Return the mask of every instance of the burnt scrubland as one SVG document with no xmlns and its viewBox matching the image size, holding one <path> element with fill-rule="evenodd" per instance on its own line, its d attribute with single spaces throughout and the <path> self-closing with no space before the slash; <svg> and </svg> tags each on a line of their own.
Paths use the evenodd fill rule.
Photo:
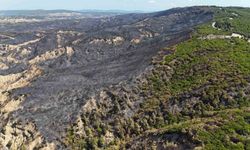
<svg viewBox="0 0 250 150">
<path fill-rule="evenodd" d="M 93 109 L 85 112 L 78 121 L 78 123 L 73 125 L 69 130 L 66 142 L 75 149 L 82 148 L 93 149 L 97 148 L 112 149 L 249 149 L 250 126 L 249 121 L 250 114 L 249 105 L 249 83 L 250 59 L 249 55 L 250 45 L 248 39 L 249 30 L 247 21 L 250 14 L 250 10 L 241 8 L 211 8 L 214 13 L 214 19 L 206 24 L 197 26 L 192 34 L 192 38 L 179 44 L 169 47 L 163 48 L 152 61 L 154 67 L 149 71 L 135 80 L 132 87 L 125 85 L 120 85 L 107 90 L 102 93 L 92 101 Z M 244 38 L 216 39 L 202 39 L 199 37 L 204 37 L 210 35 L 230 35 L 233 33 L 242 34 Z M 216 28 L 211 27 L 213 22 L 216 22 Z M 82 135 L 74 133 L 84 131 Z M 81 129 L 78 125 L 82 125 Z"/>
<path fill-rule="evenodd" d="M 0 116 L 0 147 L 7 149 L 147 149 L 239 149 L 246 150 L 250 149 L 250 75 L 250 25 L 249 27 L 250 9 L 232 7 L 228 8 L 212 7 L 190 7 L 186 8 L 178 8 L 160 12 L 144 14 L 133 14 L 95 18 L 78 18 L 55 21 L 51 19 L 39 22 L 28 22 L 29 29 L 26 22 L 0 26 L 1 59 L 0 82 L 1 87 Z"/>
</svg>

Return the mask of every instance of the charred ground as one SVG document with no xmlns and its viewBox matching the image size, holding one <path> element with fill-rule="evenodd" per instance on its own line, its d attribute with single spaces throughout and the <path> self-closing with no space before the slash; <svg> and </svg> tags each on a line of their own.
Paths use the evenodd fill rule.
<svg viewBox="0 0 250 150">
<path fill-rule="evenodd" d="M 211 99 L 222 94 L 214 92 L 206 97 L 200 93 L 210 91 L 210 85 L 219 85 L 228 79 L 228 86 L 223 87 L 235 102 L 228 106 L 235 109 L 240 105 L 248 105 L 248 84 L 247 71 L 237 81 L 229 79 L 227 75 L 219 76 L 220 62 L 197 60 L 204 57 L 204 60 L 215 59 L 222 60 L 220 51 L 211 55 L 214 49 L 225 50 L 229 43 L 223 39 L 208 42 L 202 41 L 209 34 L 225 31 L 228 34 L 238 29 L 232 27 L 227 30 L 226 21 L 222 18 L 233 13 L 240 15 L 248 16 L 247 11 L 207 7 L 190 7 L 188 8 L 179 8 L 155 13 L 143 14 L 131 14 L 98 18 L 79 18 L 24 22 L 13 24 L 5 24 L 0 27 L 1 57 L 1 94 L 0 117 L 2 121 L 0 125 L 1 130 L 0 143 L 3 147 L 12 149 L 27 148 L 69 149 L 122 148 L 136 149 L 145 147 L 163 149 L 169 148 L 184 149 L 192 149 L 199 146 L 205 146 L 201 138 L 194 138 L 197 133 L 203 135 L 208 133 L 204 131 L 194 131 L 191 125 L 196 124 L 200 127 L 204 128 L 210 123 L 223 125 L 228 123 L 221 120 L 224 109 L 217 112 L 205 112 L 218 110 L 222 106 L 227 108 L 227 99 Z M 243 114 L 241 118 L 235 118 L 232 122 L 239 120 L 245 125 L 248 118 L 248 113 L 238 112 Z M 227 89 L 229 86 L 239 88 L 243 96 L 240 102 L 236 101 L 240 91 L 236 89 Z M 223 66 L 236 64 L 230 62 L 231 55 L 235 55 L 233 49 L 225 61 L 230 63 Z M 211 27 L 212 20 L 216 20 L 216 28 L 221 27 L 220 31 Z M 225 72 L 231 75 L 244 71 L 244 69 L 233 72 Z M 178 44 L 191 38 L 191 43 Z M 247 145 L 246 139 L 241 138 L 241 143 Z M 247 65 L 242 62 L 236 62 L 249 69 Z M 242 132 L 248 136 L 248 131 L 244 128 Z M 236 110 L 230 110 L 232 118 Z M 217 120 L 210 120 L 208 116 L 213 116 Z M 187 129 L 182 132 L 183 126 L 187 125 Z M 240 44 L 247 49 L 247 43 Z M 247 107 L 240 111 L 248 112 Z M 233 43 L 243 42 L 236 39 Z M 240 141 L 233 137 L 233 141 Z M 204 74 L 206 78 L 199 77 Z M 243 47 L 235 47 L 236 50 Z M 209 74 L 211 70 L 215 74 Z M 218 43 L 223 43 L 217 47 Z"/>
</svg>

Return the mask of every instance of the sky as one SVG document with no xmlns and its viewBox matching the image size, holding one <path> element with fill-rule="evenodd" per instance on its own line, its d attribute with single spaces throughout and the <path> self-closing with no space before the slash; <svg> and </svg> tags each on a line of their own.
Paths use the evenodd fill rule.
<svg viewBox="0 0 250 150">
<path fill-rule="evenodd" d="M 88 9 L 93 10 L 127 10 L 132 11 L 136 10 L 145 11 L 151 11 L 164 10 L 175 7 L 179 7 L 199 5 L 206 5 L 229 6 L 237 6 L 250 7 L 250 0 L 0 0 L 0 10 L 21 10 L 26 9 L 24 10 L 43 9 L 49 10 L 56 9 L 79 10 L 84 10 Z"/>
</svg>

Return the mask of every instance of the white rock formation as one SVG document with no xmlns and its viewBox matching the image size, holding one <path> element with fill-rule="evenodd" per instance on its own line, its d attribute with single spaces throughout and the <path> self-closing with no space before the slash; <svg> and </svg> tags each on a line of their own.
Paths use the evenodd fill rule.
<svg viewBox="0 0 250 150">
<path fill-rule="evenodd" d="M 234 38 L 238 38 L 243 39 L 245 37 L 243 35 L 235 33 L 232 33 L 231 37 Z"/>
</svg>

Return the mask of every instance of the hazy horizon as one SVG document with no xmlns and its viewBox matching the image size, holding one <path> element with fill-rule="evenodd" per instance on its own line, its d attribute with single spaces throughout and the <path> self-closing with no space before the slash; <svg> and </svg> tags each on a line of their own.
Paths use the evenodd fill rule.
<svg viewBox="0 0 250 150">
<path fill-rule="evenodd" d="M 119 0 L 121 1 L 113 0 L 104 1 L 100 0 L 94 0 L 90 1 L 84 0 L 74 0 L 70 1 L 66 0 L 42 0 L 44 1 L 36 0 L 0 0 L 0 11 L 9 10 L 70 10 L 79 11 L 84 10 L 93 11 L 91 10 L 100 11 L 142 11 L 144 12 L 164 10 L 173 8 L 178 7 L 194 6 L 205 5 L 212 6 L 210 5 L 223 6 L 231 6 L 250 7 L 249 0 L 192 0 L 185 0 L 187 1 L 179 0 L 174 1 L 170 0 Z"/>
</svg>

